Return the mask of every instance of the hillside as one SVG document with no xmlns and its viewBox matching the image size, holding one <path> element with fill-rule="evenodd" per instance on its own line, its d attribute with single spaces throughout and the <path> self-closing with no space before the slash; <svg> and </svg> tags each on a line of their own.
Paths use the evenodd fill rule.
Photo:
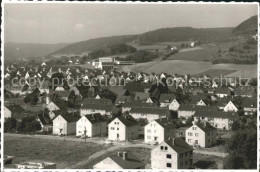
<svg viewBox="0 0 260 172">
<path fill-rule="evenodd" d="M 5 60 L 9 60 L 9 61 L 13 60 L 17 60 L 25 58 L 30 58 L 34 57 L 38 58 L 43 57 L 54 51 L 56 51 L 68 45 L 69 44 L 64 43 L 58 44 L 42 44 L 24 43 L 5 43 L 4 48 L 4 52 Z"/>
<path fill-rule="evenodd" d="M 243 22 L 233 29 L 232 33 L 235 35 L 244 34 L 256 34 L 257 32 L 257 16 L 253 16 Z"/>
<path fill-rule="evenodd" d="M 230 36 L 231 36 L 232 30 L 233 28 L 204 28 L 181 27 L 180 27 L 177 27 L 173 28 L 164 28 L 144 33 L 138 36 L 138 40 L 139 44 L 151 44 L 159 42 L 163 42 L 192 41 L 199 41 L 197 40 L 204 41 L 214 41 L 218 40 L 225 39 Z"/>
<path fill-rule="evenodd" d="M 115 44 L 119 44 L 128 42 L 133 41 L 136 37 L 136 35 L 124 35 L 122 36 L 117 36 L 107 37 L 92 39 L 71 44 L 52 53 L 51 53 L 48 55 L 49 57 L 55 55 L 73 54 L 80 55 L 78 54 L 86 53 L 92 50 L 99 49 L 106 46 Z"/>
</svg>

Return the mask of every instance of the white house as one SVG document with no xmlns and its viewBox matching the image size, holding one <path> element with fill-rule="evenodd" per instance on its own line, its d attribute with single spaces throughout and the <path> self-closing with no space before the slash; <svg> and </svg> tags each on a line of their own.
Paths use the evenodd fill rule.
<svg viewBox="0 0 260 172">
<path fill-rule="evenodd" d="M 76 126 L 76 136 L 81 136 L 85 134 L 86 134 L 87 137 L 104 136 L 106 136 L 107 132 L 106 126 L 106 122 L 102 115 L 99 113 L 94 113 L 92 114 L 91 114 L 83 116 L 77 121 Z"/>
<path fill-rule="evenodd" d="M 154 148 L 151 152 L 151 168 L 154 169 L 188 169 L 192 166 L 193 162 L 193 148 L 188 144 L 181 138 L 171 138 L 167 140 L 166 140 Z"/>
<path fill-rule="evenodd" d="M 180 105 L 178 101 L 175 99 L 169 104 L 169 110 L 177 111 L 178 110 Z"/>
<path fill-rule="evenodd" d="M 49 104 L 47 104 L 46 108 L 51 112 L 56 110 L 60 110 L 60 109 L 55 103 L 51 101 Z M 48 98 L 47 96 L 46 101 Z"/>
<path fill-rule="evenodd" d="M 238 107 L 231 101 L 230 100 L 226 106 L 225 106 L 223 110 L 226 112 L 237 112 L 238 111 Z"/>
<path fill-rule="evenodd" d="M 136 120 L 132 117 L 128 115 L 124 116 L 117 117 L 109 123 L 108 128 L 108 138 L 109 140 L 118 141 L 125 141 L 138 139 L 139 135 L 139 126 Z"/>
<path fill-rule="evenodd" d="M 60 114 L 62 115 L 58 115 L 53 121 L 53 135 L 66 135 L 75 134 L 76 132 L 76 122 L 77 122 L 79 118 L 74 116 L 71 114 Z"/>
<path fill-rule="evenodd" d="M 158 119 L 151 122 L 144 127 L 144 133 L 145 133 L 144 137 L 145 143 L 151 143 L 155 142 L 160 144 L 161 143 L 166 139 L 167 139 L 170 137 L 174 137 L 175 133 L 175 126 L 172 121 L 171 121 L 166 118 L 160 118 L 162 119 Z"/>
<path fill-rule="evenodd" d="M 205 121 L 201 123 L 193 123 L 193 125 L 184 132 L 186 132 L 185 135 L 186 135 L 185 139 L 188 144 L 193 146 L 208 147 L 216 143 L 217 131 L 214 127 Z"/>
<path fill-rule="evenodd" d="M 11 115 L 11 111 L 7 108 L 4 106 L 4 119 L 11 118 L 12 116 Z"/>
</svg>

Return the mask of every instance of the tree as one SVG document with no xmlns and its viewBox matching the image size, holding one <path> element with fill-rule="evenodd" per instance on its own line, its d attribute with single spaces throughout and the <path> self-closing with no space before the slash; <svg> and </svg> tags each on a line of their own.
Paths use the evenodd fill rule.
<svg viewBox="0 0 260 172">
<path fill-rule="evenodd" d="M 235 132 L 228 143 L 227 142 L 226 148 L 228 151 L 229 155 L 226 159 L 224 166 L 225 168 L 230 169 L 256 169 L 257 167 L 257 160 L 258 162 L 257 155 L 257 127 L 253 128 L 255 129 L 241 129 Z"/>
<path fill-rule="evenodd" d="M 25 103 L 29 103 L 31 105 L 36 105 L 39 99 L 37 93 L 35 92 L 33 92 L 25 96 L 24 101 Z"/>
<path fill-rule="evenodd" d="M 41 126 L 39 122 L 37 121 L 35 117 L 31 116 L 26 117 L 22 118 L 22 120 L 19 124 L 18 122 L 17 129 L 19 131 L 28 133 L 37 131 L 41 130 Z"/>
<path fill-rule="evenodd" d="M 188 117 L 185 124 L 187 126 L 192 126 L 193 125 L 194 117 L 195 116 L 190 116 L 192 117 Z"/>
<path fill-rule="evenodd" d="M 4 132 L 9 132 L 15 130 L 16 130 L 16 128 L 17 120 L 14 118 L 8 118 L 5 120 L 4 127 Z"/>
<path fill-rule="evenodd" d="M 102 90 L 99 96 L 102 98 L 110 99 L 113 103 L 114 103 L 117 97 L 116 94 L 107 89 L 103 90 Z"/>
</svg>

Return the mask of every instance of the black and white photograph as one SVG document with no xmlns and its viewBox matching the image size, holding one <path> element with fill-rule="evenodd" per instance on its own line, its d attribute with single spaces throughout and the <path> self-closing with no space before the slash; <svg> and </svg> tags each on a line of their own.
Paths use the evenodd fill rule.
<svg viewBox="0 0 260 172">
<path fill-rule="evenodd" d="M 29 169 L 53 171 L 71 169 L 86 170 L 91 169 L 96 171 L 109 169 L 116 172 L 125 169 L 133 171 L 150 171 L 169 170 L 196 171 L 217 169 L 223 171 L 246 170 L 259 171 L 258 123 L 259 99 L 258 90 L 258 51 L 259 3 L 254 3 L 166 2 L 48 2 L 40 2 L 10 1 L 4 0 L 1 4 L 2 11 L 1 38 L 1 171 L 23 171 Z"/>
</svg>

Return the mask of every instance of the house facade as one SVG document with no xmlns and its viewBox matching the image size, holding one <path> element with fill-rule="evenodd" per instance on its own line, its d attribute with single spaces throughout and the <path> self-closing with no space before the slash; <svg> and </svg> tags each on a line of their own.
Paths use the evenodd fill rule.
<svg viewBox="0 0 260 172">
<path fill-rule="evenodd" d="M 76 126 L 76 136 L 81 136 L 85 134 L 86 134 L 87 137 L 105 136 L 106 136 L 107 132 L 106 126 L 106 122 L 102 116 L 102 115 L 98 113 L 93 113 L 95 114 L 91 114 L 83 116 L 77 121 Z"/>
<path fill-rule="evenodd" d="M 145 133 L 144 137 L 145 143 L 150 143 L 155 142 L 160 144 L 161 143 L 166 139 L 167 139 L 170 137 L 174 137 L 175 127 L 175 125 L 170 121 L 166 118 L 160 118 L 162 119 L 158 119 L 151 122 L 144 127 L 144 133 Z"/>
<path fill-rule="evenodd" d="M 189 128 L 185 131 L 185 135 L 186 135 L 185 139 L 188 144 L 192 146 L 209 147 L 214 144 L 216 143 L 217 133 L 217 132 L 216 128 L 215 128 L 209 124 L 205 122 L 203 123 L 195 124 L 195 123 Z"/>
<path fill-rule="evenodd" d="M 163 142 L 154 148 L 151 152 L 151 168 L 154 169 L 188 169 L 192 166 L 193 162 L 193 148 L 189 145 L 181 138 L 173 138 Z"/>
<path fill-rule="evenodd" d="M 76 120 L 77 122 L 78 118 L 74 117 L 70 114 L 66 114 L 61 115 L 58 115 L 53 121 L 53 135 L 66 135 L 75 134 L 76 132 Z"/>
<path fill-rule="evenodd" d="M 137 121 L 130 116 L 119 116 L 121 117 L 117 117 L 109 123 L 108 128 L 108 138 L 109 140 L 118 141 L 125 141 L 138 139 L 139 135 L 139 126 L 137 122 Z"/>
</svg>

